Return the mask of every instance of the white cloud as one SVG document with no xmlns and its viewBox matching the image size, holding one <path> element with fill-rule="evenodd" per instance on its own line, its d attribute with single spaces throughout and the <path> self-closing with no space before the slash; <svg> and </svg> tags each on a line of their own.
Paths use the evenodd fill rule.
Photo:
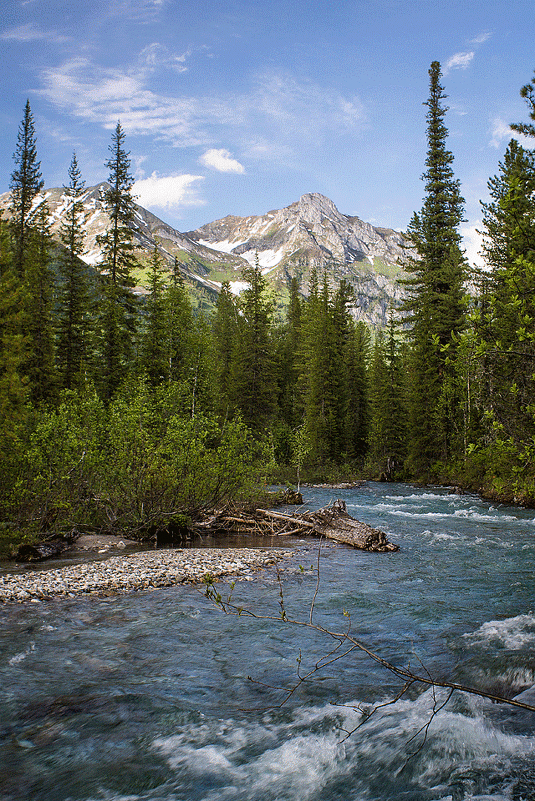
<svg viewBox="0 0 535 801">
<path fill-rule="evenodd" d="M 490 38 L 492 34 L 489 32 L 484 32 L 479 35 L 470 41 L 470 44 L 477 45 L 482 44 L 488 40 Z"/>
<path fill-rule="evenodd" d="M 176 55 L 170 52 L 167 47 L 156 42 L 154 42 L 144 48 L 139 55 L 139 63 L 143 66 L 149 69 L 163 68 L 169 68 L 179 72 L 186 72 L 188 68 L 185 63 L 187 59 L 193 53 L 192 49 L 190 49 L 180 55 Z"/>
<path fill-rule="evenodd" d="M 220 172 L 244 174 L 245 170 L 242 164 L 232 157 L 231 153 L 225 149 L 210 149 L 203 154 L 199 160 L 204 166 L 210 167 Z"/>
<path fill-rule="evenodd" d="M 460 232 L 463 238 L 463 245 L 466 257 L 470 265 L 480 267 L 484 267 L 484 261 L 480 253 L 482 246 L 482 236 L 478 232 L 482 227 L 482 223 L 479 219 L 465 226 L 461 227 Z"/>
<path fill-rule="evenodd" d="M 517 140 L 523 147 L 531 148 L 532 144 L 531 140 L 527 137 L 511 129 L 509 123 L 499 118 L 495 118 L 492 122 L 492 130 L 491 128 L 492 137 L 489 143 L 490 146 L 497 148 L 501 147 L 504 141 L 509 142 L 513 138 Z"/>
<path fill-rule="evenodd" d="M 203 180 L 203 176 L 184 174 L 162 176 L 155 172 L 151 176 L 136 181 L 132 191 L 139 204 L 145 207 L 156 207 L 168 210 L 182 207 L 204 205 L 205 201 L 198 195 L 196 183 Z"/>
<path fill-rule="evenodd" d="M 0 39 L 8 41 L 15 41 L 23 43 L 34 41 L 39 41 L 44 40 L 52 43 L 61 44 L 67 42 L 69 38 L 52 31 L 47 31 L 43 30 L 33 23 L 28 24 L 15 27 L 3 32 L 0 36 Z"/>
<path fill-rule="evenodd" d="M 150 82 L 155 63 L 180 63 L 188 56 L 171 56 L 157 44 L 145 49 L 130 68 L 120 69 L 102 68 L 81 56 L 70 59 L 58 67 L 47 69 L 42 75 L 43 87 L 41 92 L 56 108 L 89 122 L 113 129 L 120 118 L 127 135 L 147 135 L 165 140 L 176 146 L 210 146 L 220 134 L 213 132 L 217 126 L 225 126 L 224 136 L 239 142 L 241 148 L 261 131 L 264 138 L 275 146 L 273 152 L 284 148 L 301 149 L 304 145 L 315 146 L 335 131 L 361 129 L 365 122 L 365 110 L 357 97 L 348 98 L 333 90 L 310 82 L 299 82 L 288 74 L 272 73 L 259 76 L 250 92 L 219 97 L 175 96 L 152 91 Z"/>
<path fill-rule="evenodd" d="M 446 63 L 444 71 L 444 75 L 446 75 L 453 69 L 466 69 L 473 59 L 475 54 L 473 50 L 468 52 L 459 52 L 450 57 Z"/>
</svg>

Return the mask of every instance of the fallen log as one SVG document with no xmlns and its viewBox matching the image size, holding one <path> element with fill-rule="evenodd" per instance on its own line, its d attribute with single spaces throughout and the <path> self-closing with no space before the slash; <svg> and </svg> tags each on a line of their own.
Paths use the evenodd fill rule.
<svg viewBox="0 0 535 801">
<path fill-rule="evenodd" d="M 14 557 L 15 561 L 20 562 L 38 562 L 58 556 L 65 551 L 71 548 L 77 535 L 71 534 L 63 537 L 55 537 L 44 540 L 35 544 L 24 544 L 19 547 L 17 552 Z"/>
<path fill-rule="evenodd" d="M 345 502 L 339 499 L 330 507 L 323 508 L 314 512 L 308 512 L 298 516 L 286 516 L 266 510 L 261 510 L 264 515 L 278 519 L 285 518 L 288 523 L 292 519 L 311 534 L 328 538 L 363 550 L 379 552 L 390 552 L 399 550 L 399 546 L 389 542 L 385 533 L 351 517 L 347 511 Z"/>
<path fill-rule="evenodd" d="M 212 514 L 208 521 L 200 521 L 194 530 L 198 533 L 268 535 L 287 536 L 291 535 L 306 536 L 322 536 L 363 550 L 377 552 L 390 552 L 399 550 L 399 546 L 389 542 L 385 533 L 351 517 L 343 500 L 338 500 L 331 506 L 312 512 L 303 512 L 299 514 L 289 514 L 263 509 L 241 511 L 234 508 L 220 511 Z"/>
</svg>

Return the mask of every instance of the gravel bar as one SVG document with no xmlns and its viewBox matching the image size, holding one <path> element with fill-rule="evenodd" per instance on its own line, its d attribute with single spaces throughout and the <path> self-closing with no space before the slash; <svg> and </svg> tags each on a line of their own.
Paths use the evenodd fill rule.
<svg viewBox="0 0 535 801">
<path fill-rule="evenodd" d="M 0 602 L 36 602 L 59 596 L 70 597 L 87 594 L 106 595 L 139 590 L 146 590 L 186 583 L 198 583 L 208 574 L 215 578 L 226 576 L 248 576 L 252 571 L 275 564 L 282 559 L 292 557 L 292 552 L 275 549 L 195 549 L 171 549 L 143 552 L 121 556 L 115 556 L 105 560 L 67 566 L 57 569 L 0 575 Z"/>
</svg>

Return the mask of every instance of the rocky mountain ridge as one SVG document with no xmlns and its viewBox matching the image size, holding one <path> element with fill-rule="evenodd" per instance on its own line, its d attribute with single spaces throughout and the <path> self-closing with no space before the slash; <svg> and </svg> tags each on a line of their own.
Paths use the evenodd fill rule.
<svg viewBox="0 0 535 801">
<path fill-rule="evenodd" d="M 182 234 L 140 205 L 136 205 L 134 236 L 138 256 L 143 263 L 156 246 L 171 267 L 176 258 L 185 277 L 197 293 L 201 293 L 206 301 L 214 301 L 223 281 L 228 280 L 237 294 L 243 285 L 241 273 L 244 267 L 258 259 L 263 272 L 283 301 L 287 298 L 289 278 L 298 276 L 303 294 L 307 294 L 311 271 L 314 267 L 321 276 L 324 270 L 333 289 L 343 277 L 351 284 L 355 293 L 354 316 L 374 325 L 384 325 L 389 305 L 400 302 L 403 292 L 396 280 L 400 263 L 407 255 L 404 239 L 400 233 L 364 222 L 357 217 L 342 214 L 330 199 L 318 193 L 309 193 L 285 208 L 270 211 L 263 215 L 246 217 L 228 216 Z M 96 237 L 105 231 L 109 219 L 101 200 L 101 193 L 105 183 L 86 189 L 82 199 L 86 213 L 85 228 L 86 251 L 83 257 L 88 264 L 97 265 L 101 254 Z M 63 188 L 53 188 L 46 191 L 45 196 L 50 209 L 52 234 L 57 237 L 69 201 Z M 9 193 L 0 196 L 0 210 L 9 207 Z"/>
</svg>

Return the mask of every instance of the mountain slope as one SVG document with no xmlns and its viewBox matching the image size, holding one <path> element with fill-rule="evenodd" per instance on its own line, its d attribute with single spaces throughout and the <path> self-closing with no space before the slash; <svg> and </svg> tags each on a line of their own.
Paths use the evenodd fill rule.
<svg viewBox="0 0 535 801">
<path fill-rule="evenodd" d="M 356 300 L 353 311 L 355 318 L 377 325 L 385 324 L 389 304 L 399 302 L 404 293 L 395 280 L 400 270 L 399 263 L 407 253 L 402 235 L 390 229 L 376 227 L 355 217 L 341 214 L 332 201 L 318 193 L 311 193 L 285 208 L 268 212 L 260 216 L 240 217 L 228 216 L 186 233 L 181 233 L 141 206 L 137 205 L 134 233 L 137 255 L 144 263 L 156 245 L 171 267 L 176 257 L 181 270 L 196 292 L 201 293 L 208 302 L 215 300 L 222 281 L 229 280 L 235 293 L 240 291 L 243 268 L 258 259 L 264 273 L 284 303 L 287 296 L 289 278 L 298 276 L 303 294 L 307 294 L 312 267 L 321 275 L 325 272 L 333 289 L 343 277 L 353 286 Z M 84 227 L 86 250 L 83 259 L 92 266 L 98 263 L 101 254 L 96 237 L 105 231 L 109 219 L 100 198 L 104 183 L 87 189 L 83 197 L 86 218 Z M 67 198 L 62 188 L 51 188 L 45 194 L 50 209 L 53 235 L 58 236 L 60 225 L 67 208 Z M 0 209 L 8 209 L 9 197 L 8 192 L 0 197 Z M 143 284 L 142 271 L 137 279 Z"/>
<path fill-rule="evenodd" d="M 375 227 L 355 217 L 341 214 L 332 201 L 317 192 L 301 196 L 300 200 L 283 209 L 271 211 L 261 216 L 241 217 L 229 216 L 203 226 L 186 234 L 189 239 L 227 255 L 238 255 L 252 264 L 257 257 L 263 272 L 279 290 L 283 290 L 291 276 L 298 276 L 305 295 L 311 271 L 314 266 L 321 274 L 325 269 L 331 285 L 335 286 L 342 277 L 353 286 L 356 298 L 355 317 L 376 324 L 384 323 L 390 302 L 398 303 L 403 294 L 395 279 L 400 271 L 399 263 L 408 254 L 402 234 L 389 229 Z"/>
</svg>

